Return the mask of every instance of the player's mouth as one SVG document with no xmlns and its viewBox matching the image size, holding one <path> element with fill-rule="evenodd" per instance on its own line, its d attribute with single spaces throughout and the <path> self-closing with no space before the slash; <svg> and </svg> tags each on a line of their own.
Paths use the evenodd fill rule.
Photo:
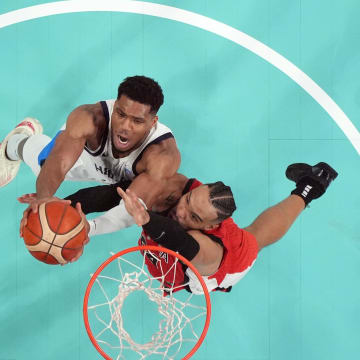
<svg viewBox="0 0 360 360">
<path fill-rule="evenodd" d="M 126 148 L 128 146 L 129 142 L 129 138 L 121 135 L 118 135 L 116 136 L 118 148 Z"/>
</svg>

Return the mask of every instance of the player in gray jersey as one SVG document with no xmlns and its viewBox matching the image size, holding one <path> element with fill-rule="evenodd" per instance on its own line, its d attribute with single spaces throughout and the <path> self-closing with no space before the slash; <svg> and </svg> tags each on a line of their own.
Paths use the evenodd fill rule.
<svg viewBox="0 0 360 360">
<path fill-rule="evenodd" d="M 131 187 L 147 206 L 151 207 L 156 198 L 162 193 L 168 179 L 175 174 L 180 164 L 180 154 L 170 129 L 159 123 L 157 113 L 163 102 L 163 93 L 157 82 L 144 76 L 127 77 L 119 86 L 117 99 L 77 107 L 70 114 L 65 125 L 52 140 L 47 136 L 42 134 L 42 125 L 35 119 L 27 118 L 16 127 L 4 140 L 0 145 L 0 187 L 4 186 L 14 179 L 22 161 L 29 165 L 37 177 L 36 184 L 36 197 L 25 211 L 20 228 L 20 233 L 26 222 L 30 209 L 36 212 L 39 204 L 57 199 L 53 196 L 64 180 L 95 181 L 106 184 L 110 184 L 125 180 L 132 180 Z M 110 215 L 120 220 L 112 231 L 127 227 L 133 223 L 122 202 L 112 210 Z M 105 232 L 106 224 L 91 222 L 90 235 Z"/>
</svg>

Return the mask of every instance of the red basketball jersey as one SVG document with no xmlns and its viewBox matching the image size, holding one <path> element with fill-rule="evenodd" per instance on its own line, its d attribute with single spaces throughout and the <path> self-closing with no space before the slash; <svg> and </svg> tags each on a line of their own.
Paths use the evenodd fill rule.
<svg viewBox="0 0 360 360">
<path fill-rule="evenodd" d="M 231 287 L 243 277 L 245 276 L 255 262 L 258 251 L 258 246 L 255 237 L 251 234 L 237 226 L 230 217 L 224 221 L 215 229 L 208 231 L 202 231 L 206 234 L 213 235 L 221 241 L 224 251 L 221 263 L 217 271 L 212 276 L 202 276 L 205 282 L 209 291 L 221 290 L 222 291 L 230 291 Z M 195 274 L 183 264 L 177 261 L 174 257 L 162 252 L 148 252 L 145 261 L 151 276 L 160 278 L 165 275 L 162 280 L 165 288 L 172 288 L 174 292 L 186 288 L 192 292 L 198 294 L 203 293 L 201 285 Z M 158 243 L 154 241 L 143 231 L 139 240 L 139 245 L 151 245 L 158 246 Z M 184 194 L 201 185 L 199 181 L 195 179 L 190 179 L 187 184 L 184 190 Z"/>
</svg>

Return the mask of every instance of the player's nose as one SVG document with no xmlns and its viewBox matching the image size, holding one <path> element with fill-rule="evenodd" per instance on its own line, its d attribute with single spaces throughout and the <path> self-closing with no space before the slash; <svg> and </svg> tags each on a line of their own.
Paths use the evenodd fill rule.
<svg viewBox="0 0 360 360">
<path fill-rule="evenodd" d="M 177 207 L 176 212 L 176 217 L 181 220 L 184 220 L 185 216 L 185 210 L 184 205 L 183 207 L 180 203 Z"/>
<path fill-rule="evenodd" d="M 131 119 L 128 117 L 124 117 L 120 123 L 119 130 L 123 131 L 127 131 L 131 130 Z"/>
</svg>

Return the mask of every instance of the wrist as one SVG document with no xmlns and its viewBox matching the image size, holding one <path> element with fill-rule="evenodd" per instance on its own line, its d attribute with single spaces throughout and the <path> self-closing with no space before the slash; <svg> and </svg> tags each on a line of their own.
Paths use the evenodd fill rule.
<svg viewBox="0 0 360 360">
<path fill-rule="evenodd" d="M 39 200 L 43 200 L 48 199 L 54 196 L 46 193 L 38 192 L 36 192 L 36 199 Z"/>
<path fill-rule="evenodd" d="M 96 234 L 96 224 L 95 219 L 91 220 L 88 220 L 87 222 L 88 226 L 87 231 L 88 229 L 88 235 L 89 237 L 95 234 Z"/>
</svg>

